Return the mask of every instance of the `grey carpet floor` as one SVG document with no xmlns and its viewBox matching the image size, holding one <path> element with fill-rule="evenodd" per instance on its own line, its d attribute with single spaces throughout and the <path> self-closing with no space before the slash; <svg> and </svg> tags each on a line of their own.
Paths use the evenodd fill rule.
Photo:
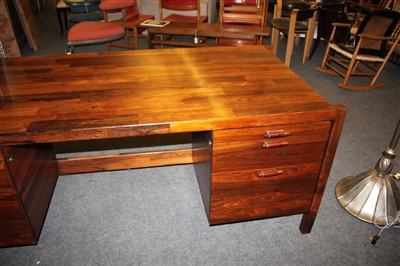
<svg viewBox="0 0 400 266">
<path fill-rule="evenodd" d="M 400 258 L 400 228 L 390 228 L 384 231 L 381 238 L 375 246 L 369 242 L 368 237 L 380 231 L 374 225 L 360 221 L 349 214 L 337 203 L 334 193 L 335 184 L 342 178 L 373 168 L 382 151 L 389 143 L 400 114 L 399 66 L 389 63 L 380 78 L 386 82 L 386 86 L 376 90 L 359 92 L 343 90 L 335 86 L 341 79 L 315 72 L 314 67 L 320 64 L 324 49 L 321 45 L 312 60 L 300 64 L 301 46 L 296 48 L 292 58 L 292 69 L 331 103 L 343 103 L 348 109 L 345 125 L 320 209 L 311 234 L 303 235 L 297 230 L 302 216 L 298 215 L 209 227 L 192 165 L 176 166 L 87 174 L 60 176 L 38 245 L 0 249 L 0 265 L 398 265 Z M 64 52 L 65 40 L 60 34 L 54 10 L 48 9 L 37 18 L 41 32 L 40 52 L 33 53 L 28 46 L 24 50 L 24 55 L 58 54 Z M 397 157 L 394 171 L 400 171 L 399 161 Z M 279 57 L 283 58 L 284 45 L 280 48 Z M 89 48 L 95 50 L 103 50 L 103 46 Z"/>
</svg>

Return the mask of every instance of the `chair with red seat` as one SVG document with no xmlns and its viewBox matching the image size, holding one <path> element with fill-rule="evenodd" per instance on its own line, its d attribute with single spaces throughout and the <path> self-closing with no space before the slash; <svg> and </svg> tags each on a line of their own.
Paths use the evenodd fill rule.
<svg viewBox="0 0 400 266">
<path fill-rule="evenodd" d="M 134 0 L 103 0 L 100 4 L 100 8 L 104 13 L 104 21 L 86 21 L 75 24 L 68 32 L 67 51 L 68 55 L 72 53 L 75 46 L 97 44 L 106 43 L 114 41 L 121 39 L 125 37 L 125 23 L 126 19 L 127 9 L 134 4 Z M 124 23 L 122 25 L 108 21 L 108 13 L 115 10 L 119 10 L 121 11 Z M 87 0 L 88 2 L 93 1 L 91 0 Z M 68 4 L 68 0 L 64 0 L 67 2 Z M 85 0 L 81 2 L 86 2 Z"/>
</svg>

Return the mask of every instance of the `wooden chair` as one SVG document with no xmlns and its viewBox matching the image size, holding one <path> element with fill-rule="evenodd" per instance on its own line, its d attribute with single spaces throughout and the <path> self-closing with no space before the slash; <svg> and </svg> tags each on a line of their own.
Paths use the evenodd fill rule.
<svg viewBox="0 0 400 266">
<path fill-rule="evenodd" d="M 316 70 L 325 73 L 338 75 L 344 78 L 343 83 L 339 83 L 338 86 L 345 89 L 356 90 L 365 90 L 382 87 L 386 83 L 376 83 L 379 76 L 400 39 L 399 35 L 392 36 L 400 17 L 400 13 L 390 10 L 381 9 L 371 10 L 363 20 L 358 28 L 355 39 L 351 44 L 335 42 L 333 38 L 337 27 L 350 27 L 350 24 L 335 24 L 321 67 L 317 67 Z M 349 85 L 348 83 L 351 76 L 355 76 L 368 77 L 372 79 L 371 83 L 367 85 Z M 393 42 L 388 50 L 387 46 L 388 42 Z"/>
<path fill-rule="evenodd" d="M 175 22 L 199 23 L 203 23 L 208 21 L 208 16 L 202 16 L 200 8 L 200 0 L 159 0 L 159 16 L 160 20 Z M 173 12 L 167 16 L 164 16 L 164 10 Z M 196 15 L 194 16 L 190 14 L 185 14 L 189 12 L 196 12 Z M 169 36 L 165 39 L 174 39 L 174 36 Z M 160 35 L 160 39 L 164 39 L 164 35 Z M 163 48 L 163 45 L 160 46 Z"/>
<path fill-rule="evenodd" d="M 129 49 L 138 49 L 139 46 L 138 43 L 139 38 L 147 38 L 147 35 L 144 35 L 143 32 L 146 31 L 146 28 L 139 26 L 143 21 L 151 19 L 155 19 L 155 15 L 144 15 L 140 14 L 140 11 L 136 0 L 134 0 L 134 4 L 130 7 L 129 7 L 127 11 L 127 15 L 125 24 L 127 45 Z M 113 42 L 115 43 L 108 43 L 108 47 L 115 47 L 126 48 L 126 44 L 119 43 Z M 124 22 L 122 17 L 121 19 L 112 22 L 119 23 L 122 27 Z M 133 44 L 131 44 L 131 38 L 133 38 Z"/>
<path fill-rule="evenodd" d="M 121 39 L 125 37 L 125 24 L 126 18 L 127 8 L 134 4 L 134 0 L 103 0 L 100 4 L 100 8 L 104 13 L 104 21 L 86 21 L 75 24 L 68 32 L 67 49 L 67 53 L 70 54 L 72 53 L 75 46 L 86 45 L 98 44 L 112 42 Z M 109 22 L 108 19 L 108 12 L 113 12 L 116 10 L 120 10 L 122 14 L 123 20 L 123 26 L 117 23 Z M 64 0 L 67 2 L 69 0 Z"/>
<path fill-rule="evenodd" d="M 208 18 L 207 16 L 202 16 L 200 9 L 200 0 L 159 0 L 159 14 L 160 20 L 172 21 L 177 22 L 181 22 L 200 23 L 207 22 Z M 196 16 L 183 14 L 188 11 L 196 11 Z M 168 16 L 164 16 L 164 10 L 168 10 L 177 13 L 172 13 Z"/>
<path fill-rule="evenodd" d="M 346 1 L 346 7 L 345 12 L 347 13 L 348 17 L 352 19 L 354 22 L 353 28 L 351 30 L 352 34 L 355 34 L 358 26 L 367 14 L 373 9 L 387 9 L 391 7 L 392 5 L 392 1 L 394 0 L 350 0 Z"/>
<path fill-rule="evenodd" d="M 305 2 L 297 1 L 289 1 L 282 4 L 282 0 L 278 0 L 276 5 L 283 7 L 275 13 L 276 18 L 271 21 L 271 25 L 273 29 L 272 38 L 272 51 L 276 56 L 277 52 L 280 32 L 281 32 L 288 37 L 285 59 L 285 64 L 290 67 L 290 63 L 295 41 L 295 35 L 301 34 L 305 34 L 305 41 L 302 62 L 303 64 L 309 55 L 314 33 L 316 14 L 316 6 Z M 283 11 L 290 11 L 290 17 L 280 17 Z"/>
<path fill-rule="evenodd" d="M 244 25 L 259 26 L 261 31 L 265 26 L 267 8 L 268 8 L 268 0 L 220 0 L 219 15 L 219 23 L 222 25 Z M 221 45 L 242 45 L 257 44 L 262 44 L 263 38 L 261 37 L 254 40 L 244 40 L 232 39 L 220 38 L 218 42 Z"/>
<path fill-rule="evenodd" d="M 78 23 L 84 21 L 98 21 L 104 19 L 103 12 L 100 11 L 99 6 L 100 0 L 94 1 L 96 0 L 85 2 L 86 1 L 80 2 L 69 2 L 66 0 L 69 4 L 68 4 L 63 0 L 57 0 L 55 4 L 59 26 L 61 31 L 61 37 L 64 33 L 64 27 L 66 31 L 69 27 L 69 22 L 72 22 L 72 24 Z"/>
</svg>

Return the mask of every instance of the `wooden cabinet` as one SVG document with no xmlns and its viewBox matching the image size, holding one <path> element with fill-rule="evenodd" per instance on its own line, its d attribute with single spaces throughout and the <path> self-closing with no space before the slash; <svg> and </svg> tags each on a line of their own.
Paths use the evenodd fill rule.
<svg viewBox="0 0 400 266">
<path fill-rule="evenodd" d="M 52 149 L 52 145 L 29 145 L 17 147 L 2 147 L 0 155 L 0 247 L 4 246 L 34 244 L 37 243 L 44 221 L 56 183 L 58 175 L 58 170 L 55 155 Z"/>
</svg>

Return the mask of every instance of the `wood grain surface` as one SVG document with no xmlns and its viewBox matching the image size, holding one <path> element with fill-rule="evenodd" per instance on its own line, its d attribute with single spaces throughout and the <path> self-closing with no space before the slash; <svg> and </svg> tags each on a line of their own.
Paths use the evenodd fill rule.
<svg viewBox="0 0 400 266">
<path fill-rule="evenodd" d="M 0 145 L 51 142 L 160 134 L 179 132 L 190 132 L 274 124 L 292 123 L 298 116 L 302 116 L 302 121 L 315 121 L 316 114 L 321 119 L 333 119 L 335 112 L 333 107 L 328 103 L 299 77 L 269 52 L 270 48 L 261 46 L 248 46 L 244 47 L 215 47 L 133 51 L 113 53 L 98 53 L 2 59 L 0 82 L 1 91 L 0 138 Z"/>
</svg>

